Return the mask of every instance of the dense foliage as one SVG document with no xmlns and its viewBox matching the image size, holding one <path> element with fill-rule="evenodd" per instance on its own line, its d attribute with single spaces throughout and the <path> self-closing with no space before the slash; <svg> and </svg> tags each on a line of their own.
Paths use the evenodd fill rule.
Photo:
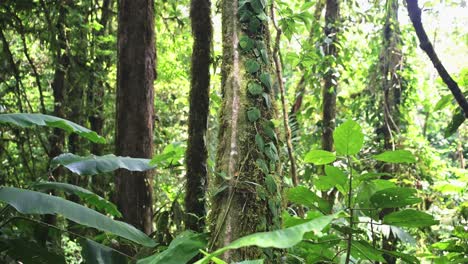
<svg viewBox="0 0 468 264">
<path fill-rule="evenodd" d="M 464 113 L 450 90 L 421 48 L 407 9 L 408 1 L 264 0 L 217 1 L 154 0 L 154 28 L 149 28 L 156 36 L 157 63 L 155 68 L 153 131 L 154 155 L 150 158 L 118 156 L 115 145 L 118 114 L 124 107 L 117 108 L 119 24 L 118 0 L 7 0 L 0 3 L 0 263 L 7 263 L 388 263 L 465 263 L 468 258 L 468 174 L 466 168 L 468 133 Z M 462 92 L 467 90 L 468 13 L 465 1 L 429 1 L 420 1 L 424 26 L 439 58 Z M 114 172 L 144 172 L 151 174 L 152 208 L 152 232 L 125 222 L 122 205 L 116 201 L 127 199 L 116 187 Z M 193 43 L 211 31 L 198 21 L 196 4 L 208 4 L 211 8 L 212 30 L 202 46 Z M 209 98 L 193 99 L 195 86 L 204 84 Z M 198 73 L 195 63 L 208 63 L 209 72 L 197 79 L 193 75 Z M 198 173 L 205 174 L 198 186 L 189 173 L 198 164 Z M 205 118 L 193 116 L 197 109 L 209 103 Z M 193 214 L 186 205 L 191 201 L 204 207 Z M 194 150 L 206 151 L 195 158 Z M 196 60 L 197 54 L 203 54 L 205 60 Z M 231 16 L 227 11 L 228 6 L 235 8 Z M 197 134 L 200 141 L 191 142 Z M 201 132 L 188 131 L 199 127 Z"/>
</svg>

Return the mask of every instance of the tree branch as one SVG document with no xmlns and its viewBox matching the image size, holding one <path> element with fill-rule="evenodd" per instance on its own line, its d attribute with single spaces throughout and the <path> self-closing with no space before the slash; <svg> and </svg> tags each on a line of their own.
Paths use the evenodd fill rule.
<svg viewBox="0 0 468 264">
<path fill-rule="evenodd" d="M 465 98 L 458 85 L 452 78 L 445 68 L 442 64 L 435 51 L 430 41 L 422 24 L 421 19 L 421 10 L 418 5 L 418 0 L 406 0 L 408 13 L 419 40 L 421 49 L 427 54 L 442 79 L 451 91 L 457 102 L 463 111 L 466 118 L 468 118 L 468 103 L 466 98 Z"/>
</svg>

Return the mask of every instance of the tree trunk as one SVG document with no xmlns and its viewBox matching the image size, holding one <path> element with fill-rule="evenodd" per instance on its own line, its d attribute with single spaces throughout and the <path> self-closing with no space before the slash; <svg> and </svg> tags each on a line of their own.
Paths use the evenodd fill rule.
<svg viewBox="0 0 468 264">
<path fill-rule="evenodd" d="M 382 129 L 384 136 L 384 149 L 389 150 L 394 150 L 396 141 L 394 137 L 395 133 L 399 132 L 399 124 L 400 114 L 399 109 L 401 93 L 401 76 L 400 72 L 402 65 L 403 58 L 401 48 L 401 43 L 398 19 L 398 0 L 386 0 L 387 5 L 385 23 L 383 29 L 383 43 L 378 65 L 379 75 L 379 82 L 383 96 L 381 102 L 381 107 L 384 117 L 384 123 Z M 390 233 L 389 237 L 383 237 L 382 242 L 382 248 L 389 251 L 395 251 L 398 241 L 394 234 Z M 393 175 L 396 171 L 395 165 L 389 164 L 384 164 L 383 171 Z M 390 255 L 384 254 L 384 257 L 389 264 L 396 263 L 396 258 Z M 380 218 L 396 210 L 392 209 L 384 209 L 381 213 Z"/>
<path fill-rule="evenodd" d="M 154 98 L 153 83 L 156 77 L 155 65 L 156 61 L 154 24 L 154 0 L 120 0 L 118 10 L 118 70 L 116 122 L 116 154 L 120 156 L 129 156 L 139 158 L 151 158 L 153 153 L 153 132 Z M 152 233 L 152 171 L 142 172 L 132 172 L 120 169 L 116 174 L 115 182 L 116 186 L 116 201 L 125 221 L 133 225 L 148 234 Z"/>
<path fill-rule="evenodd" d="M 211 241 L 210 250 L 227 245 L 235 239 L 252 233 L 280 228 L 281 199 L 280 182 L 276 172 L 279 167 L 279 159 L 277 153 L 277 141 L 274 127 L 271 121 L 275 114 L 272 93 L 272 71 L 269 47 L 269 36 L 267 22 L 258 20 L 252 13 L 267 12 L 265 6 L 255 10 L 248 4 L 239 7 L 239 1 L 223 0 L 222 5 L 223 60 L 222 71 L 222 87 L 223 101 L 220 118 L 219 142 L 216 161 L 215 192 L 213 199 L 211 222 Z M 279 263 L 279 258 L 274 251 L 252 247 L 226 252 L 222 257 L 227 263 L 248 259 L 265 258 L 267 263 Z"/>
<path fill-rule="evenodd" d="M 326 38 L 331 39 L 330 44 L 324 44 L 324 49 L 330 68 L 325 74 L 324 79 L 324 84 L 322 92 L 322 111 L 323 115 L 322 124 L 323 128 L 322 139 L 322 150 L 333 151 L 333 132 L 335 128 L 336 108 L 337 79 L 336 70 L 332 66 L 336 64 L 336 60 L 337 52 L 335 42 L 336 44 L 336 35 L 338 31 L 336 25 L 339 21 L 339 5 L 338 0 L 327 0 L 325 18 L 326 23 L 325 28 L 325 34 Z"/>
<path fill-rule="evenodd" d="M 192 24 L 192 34 L 194 38 L 193 51 L 192 56 L 190 101 L 188 132 L 188 145 L 186 153 L 187 180 L 185 197 L 186 217 L 186 228 L 201 232 L 204 230 L 206 213 L 205 204 L 205 196 L 208 183 L 207 170 L 207 150 L 205 141 L 208 122 L 209 108 L 210 72 L 212 35 L 211 10 L 211 0 L 191 0 L 191 6 L 190 13 Z"/>
<path fill-rule="evenodd" d="M 336 45 L 338 29 L 337 25 L 339 22 L 339 0 L 326 0 L 325 25 L 325 38 L 331 40 L 325 42 L 323 46 L 325 53 L 325 58 L 328 70 L 324 76 L 324 84 L 322 90 L 322 125 L 321 146 L 323 150 L 333 151 L 333 143 L 334 145 L 333 134 L 336 123 L 336 101 L 338 78 L 336 66 L 337 57 L 337 53 Z M 327 199 L 332 204 L 335 198 L 336 189 L 334 189 L 328 194 L 325 192 L 322 193 L 323 197 Z"/>
<path fill-rule="evenodd" d="M 111 57 L 98 52 L 96 51 L 106 49 L 106 45 L 104 45 L 100 42 L 99 37 L 103 36 L 108 32 L 108 28 L 111 20 L 113 1 L 111 0 L 103 0 L 101 11 L 100 23 L 102 26 L 95 34 L 96 41 L 93 52 L 94 57 L 94 61 L 91 67 L 92 72 L 90 75 L 89 84 L 87 92 L 88 108 L 89 106 L 88 119 L 92 130 L 101 135 L 103 134 L 103 132 L 105 121 L 104 102 L 106 79 L 105 73 L 108 72 L 105 66 Z M 111 180 L 103 175 L 92 176 L 92 190 L 99 195 L 105 197 L 106 191 L 108 191 L 108 181 Z M 91 153 L 97 155 L 103 155 L 104 151 L 104 144 L 91 143 Z M 94 73 L 100 73 L 99 75 L 95 75 Z"/>
</svg>

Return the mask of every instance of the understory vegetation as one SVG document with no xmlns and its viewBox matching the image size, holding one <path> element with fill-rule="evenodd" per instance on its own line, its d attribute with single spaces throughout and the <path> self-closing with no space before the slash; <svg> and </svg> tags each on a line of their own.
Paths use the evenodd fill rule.
<svg viewBox="0 0 468 264">
<path fill-rule="evenodd" d="M 465 159 L 468 153 L 467 106 L 468 15 L 466 1 L 404 0 L 361 1 L 319 0 L 180 0 L 6 0 L 0 2 L 0 263 L 97 263 L 180 264 L 345 263 L 468 263 L 468 176 Z"/>
</svg>

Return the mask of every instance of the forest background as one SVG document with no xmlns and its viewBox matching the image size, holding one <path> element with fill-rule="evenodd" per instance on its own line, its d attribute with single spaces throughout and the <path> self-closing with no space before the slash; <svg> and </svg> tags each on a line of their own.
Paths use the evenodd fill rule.
<svg viewBox="0 0 468 264">
<path fill-rule="evenodd" d="M 468 217 L 466 155 L 468 132 L 463 112 L 455 98 L 422 48 L 407 10 L 418 1 L 258 0 L 226 1 L 120 0 L 5 0 L 0 2 L 0 200 L 5 203 L 0 212 L 0 261 L 31 263 L 187 263 L 191 262 L 246 263 L 466 263 L 468 248 Z M 468 85 L 468 38 L 466 1 L 420 1 L 423 26 L 441 62 L 463 93 Z M 237 154 L 234 164 L 229 157 L 234 149 Z"/>
</svg>

